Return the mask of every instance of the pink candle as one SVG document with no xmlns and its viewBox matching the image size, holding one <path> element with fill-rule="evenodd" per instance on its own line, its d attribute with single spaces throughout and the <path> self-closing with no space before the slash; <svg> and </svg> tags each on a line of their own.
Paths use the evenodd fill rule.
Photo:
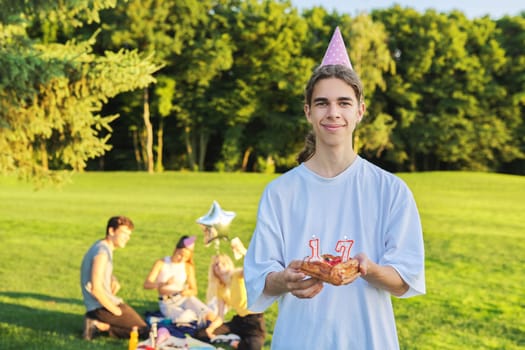
<svg viewBox="0 0 525 350">
<path fill-rule="evenodd" d="M 335 251 L 341 253 L 341 258 L 342 262 L 344 262 L 350 259 L 350 250 L 354 242 L 353 240 L 349 240 L 345 238 L 344 240 L 339 240 L 337 243 Z"/>
<path fill-rule="evenodd" d="M 315 238 L 315 236 L 312 236 L 314 237 L 310 240 L 309 241 L 309 245 L 311 249 L 311 255 L 308 257 L 307 258 L 308 261 L 312 261 L 321 260 L 320 256 L 319 255 L 319 238 Z"/>
</svg>

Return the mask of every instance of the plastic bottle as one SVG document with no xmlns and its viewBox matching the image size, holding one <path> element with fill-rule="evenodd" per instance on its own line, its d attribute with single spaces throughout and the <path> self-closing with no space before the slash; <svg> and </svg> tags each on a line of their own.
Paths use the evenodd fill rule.
<svg viewBox="0 0 525 350">
<path fill-rule="evenodd" d="M 129 350 L 136 350 L 138 345 L 138 327 L 136 326 L 135 325 L 130 333 L 130 335 L 128 349 Z"/>
<path fill-rule="evenodd" d="M 157 349 L 157 323 L 155 322 L 153 322 L 151 326 L 150 333 L 150 340 L 151 346 L 153 349 Z"/>
</svg>

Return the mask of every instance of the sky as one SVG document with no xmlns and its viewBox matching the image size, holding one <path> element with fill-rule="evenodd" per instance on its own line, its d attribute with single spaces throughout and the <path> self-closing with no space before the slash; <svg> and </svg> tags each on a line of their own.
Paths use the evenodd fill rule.
<svg viewBox="0 0 525 350">
<path fill-rule="evenodd" d="M 516 16 L 525 10 L 525 1 L 521 0 L 396 0 L 398 1 L 390 0 L 291 0 L 292 4 L 299 9 L 310 8 L 314 6 L 321 6 L 330 11 L 335 9 L 340 13 L 345 13 L 354 16 L 361 12 L 370 12 L 370 10 L 380 8 L 389 8 L 398 3 L 400 6 L 413 8 L 422 13 L 431 8 L 439 12 L 449 12 L 454 9 L 460 10 L 470 19 L 487 15 L 494 19 L 498 19 L 505 15 Z"/>
</svg>

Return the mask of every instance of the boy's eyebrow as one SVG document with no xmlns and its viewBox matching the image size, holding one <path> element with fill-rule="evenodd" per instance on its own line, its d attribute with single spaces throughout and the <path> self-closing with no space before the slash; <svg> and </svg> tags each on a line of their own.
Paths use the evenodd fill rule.
<svg viewBox="0 0 525 350">
<path fill-rule="evenodd" d="M 337 98 L 337 101 L 353 101 L 353 98 L 346 96 L 342 96 Z M 317 97 L 315 98 L 314 98 L 313 102 L 324 102 L 328 101 L 328 98 L 324 97 Z"/>
</svg>

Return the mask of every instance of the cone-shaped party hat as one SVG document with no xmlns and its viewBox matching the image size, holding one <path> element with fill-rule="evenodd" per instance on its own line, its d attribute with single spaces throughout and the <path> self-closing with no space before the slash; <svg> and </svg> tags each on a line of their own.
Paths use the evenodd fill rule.
<svg viewBox="0 0 525 350">
<path fill-rule="evenodd" d="M 321 66 L 330 65 L 343 65 L 353 69 L 350 61 L 348 55 L 341 33 L 339 27 L 336 28 L 329 44 L 326 52 L 321 64 Z"/>
</svg>

